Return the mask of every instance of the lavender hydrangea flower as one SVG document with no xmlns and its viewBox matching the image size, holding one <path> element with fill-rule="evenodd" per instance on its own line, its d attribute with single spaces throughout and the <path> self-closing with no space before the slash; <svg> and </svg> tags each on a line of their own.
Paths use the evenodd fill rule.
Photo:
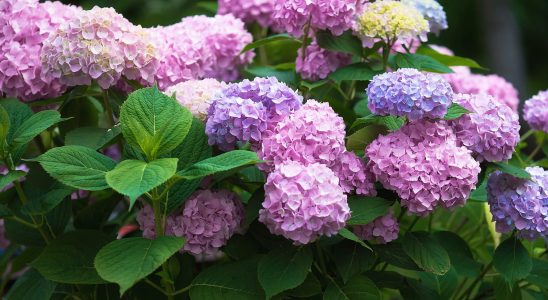
<svg viewBox="0 0 548 300">
<path fill-rule="evenodd" d="M 263 78 L 257 77 L 253 81 L 245 80 L 241 82 L 229 84 L 213 97 L 212 104 L 209 109 L 206 127 L 206 133 L 209 137 L 209 143 L 218 145 L 223 149 L 232 149 L 236 141 L 251 142 L 253 147 L 258 147 L 259 142 L 272 130 L 278 122 L 301 106 L 302 98 L 298 93 L 273 77 Z"/>
<path fill-rule="evenodd" d="M 291 240 L 297 245 L 307 244 L 322 236 L 330 236 L 338 233 L 350 216 L 350 210 L 347 202 L 347 198 L 339 184 L 338 177 L 326 166 L 318 163 L 314 163 L 307 166 L 294 161 L 288 161 L 277 166 L 274 172 L 270 173 L 265 184 L 265 199 L 262 204 L 262 208 L 259 212 L 259 221 L 265 224 L 272 234 L 283 236 Z"/>
<path fill-rule="evenodd" d="M 430 31 L 437 34 L 442 30 L 448 29 L 447 19 L 446 14 L 443 8 L 437 1 L 433 0 L 402 0 L 402 3 L 406 4 L 413 7 L 418 10 L 429 23 L 430 27 Z"/>
<path fill-rule="evenodd" d="M 320 79 L 325 79 L 332 72 L 340 67 L 351 63 L 351 55 L 339 52 L 333 52 L 319 47 L 315 40 L 311 44 L 307 46 L 305 52 L 306 55 L 303 61 L 303 51 L 299 50 L 296 61 L 296 71 L 300 74 L 303 79 L 307 80 L 316 81 Z"/>
<path fill-rule="evenodd" d="M 376 191 L 374 185 L 374 176 L 367 169 L 364 160 L 352 152 L 344 152 L 334 161 L 330 167 L 339 179 L 340 185 L 345 193 L 350 193 L 354 191 L 357 195 L 372 196 L 376 196 Z"/>
<path fill-rule="evenodd" d="M 519 236 L 532 240 L 540 236 L 545 238 L 548 233 L 548 171 L 538 167 L 529 167 L 525 169 L 533 177 L 529 180 L 520 179 L 498 171 L 493 172 L 488 179 L 487 192 L 488 190 L 488 201 L 493 218 L 496 223 L 496 231 L 503 233 L 507 233 L 515 229 L 519 230 Z"/>
<path fill-rule="evenodd" d="M 301 108 L 278 123 L 271 133 L 263 139 L 260 150 L 258 154 L 261 159 L 268 162 L 259 165 L 260 168 L 266 171 L 272 171 L 274 166 L 282 163 L 288 160 L 296 161 L 304 165 L 318 162 L 326 165 L 330 165 L 341 155 L 345 152 L 345 125 L 343 119 L 335 113 L 331 107 L 326 103 L 320 103 L 314 100 L 309 100 Z"/>
<path fill-rule="evenodd" d="M 542 91 L 530 99 L 525 102 L 524 109 L 524 118 L 532 129 L 537 130 L 543 131 L 548 133 L 548 91 Z"/>
<path fill-rule="evenodd" d="M 275 1 L 271 0 L 220 0 L 218 3 L 218 14 L 224 15 L 225 14 L 231 14 L 247 23 L 251 23 L 256 22 L 263 27 L 271 27 L 277 23 L 273 17 Z"/>
<path fill-rule="evenodd" d="M 368 106 L 372 113 L 379 115 L 388 115 L 405 116 L 412 121 L 424 118 L 442 118 L 447 112 L 448 107 L 451 105 L 453 92 L 450 85 L 439 75 L 428 73 L 422 73 L 415 69 L 402 68 L 394 72 L 388 72 L 375 76 L 368 86 L 367 91 L 369 101 Z"/>
<path fill-rule="evenodd" d="M 395 240 L 398 238 L 399 228 L 399 224 L 397 220 L 394 216 L 391 210 L 385 215 L 377 218 L 371 222 L 367 224 L 353 227 L 353 231 L 360 239 L 379 243 L 380 244 L 385 244 Z"/>
<path fill-rule="evenodd" d="M 202 190 L 196 192 L 185 202 L 184 207 L 168 216 L 166 224 L 166 235 L 171 236 L 184 237 L 186 242 L 183 248 L 180 252 L 188 252 L 197 257 L 208 256 L 215 256 L 218 252 L 220 247 L 224 246 L 233 234 L 241 232 L 245 213 L 241 202 L 234 193 L 224 190 L 214 191 Z M 140 210 L 137 219 L 144 237 L 151 239 L 155 238 L 156 234 L 155 229 L 154 216 L 151 207 L 147 205 Z"/>
<path fill-rule="evenodd" d="M 471 112 L 463 115 L 457 119 L 450 122 L 450 124 L 454 130 L 457 137 L 457 144 L 464 146 L 474 152 L 475 157 L 479 161 L 500 161 L 510 159 L 520 139 L 519 132 L 520 128 L 518 116 L 510 107 L 498 102 L 488 95 L 482 94 L 474 95 L 458 94 L 452 99 L 455 103 L 459 104 Z"/>
<path fill-rule="evenodd" d="M 50 33 L 54 32 L 60 24 L 65 23 L 71 16 L 79 11 L 78 7 L 65 5 L 58 2 L 51 2 L 39 3 L 35 0 L 4 0 L 0 4 L 0 93 L 26 101 L 30 101 L 43 98 L 52 98 L 61 95 L 67 87 L 50 74 L 42 72 L 42 64 L 40 58 L 40 53 L 44 42 Z"/>
<path fill-rule="evenodd" d="M 377 138 L 366 149 L 366 155 L 369 159 L 368 168 L 387 189 L 395 191 L 400 197 L 402 206 L 407 207 L 408 212 L 422 216 L 429 214 L 439 205 L 450 208 L 464 204 L 470 193 L 476 186 L 480 170 L 479 163 L 473 158 L 469 149 L 457 146 L 455 136 L 451 128 L 443 121 L 434 122 L 427 120 L 422 120 L 405 125 L 399 130 Z"/>
<path fill-rule="evenodd" d="M 211 79 L 195 80 L 191 80 L 179 83 L 166 89 L 165 94 L 169 96 L 174 95 L 177 101 L 186 108 L 196 117 L 205 122 L 207 115 L 209 106 L 210 106 L 214 96 L 224 88 L 226 84 L 210 78 Z"/>
</svg>

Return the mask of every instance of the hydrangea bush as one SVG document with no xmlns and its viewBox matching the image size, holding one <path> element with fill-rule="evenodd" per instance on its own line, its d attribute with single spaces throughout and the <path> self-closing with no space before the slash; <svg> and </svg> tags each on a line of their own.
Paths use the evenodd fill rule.
<svg viewBox="0 0 548 300">
<path fill-rule="evenodd" d="M 428 44 L 428 37 L 449 28 L 444 9 L 436 0 L 369 1 L 329 0 L 219 0 L 217 14 L 186 17 L 173 25 L 145 28 L 131 22 L 112 8 L 82 8 L 61 3 L 32 0 L 7 0 L 0 2 L 0 291 L 6 299 L 193 299 L 544 299 L 547 295 L 548 190 L 548 91 L 541 91 L 518 109 L 521 97 L 510 83 L 496 74 L 475 74 L 482 67 L 472 60 L 455 56 L 449 48 Z"/>
</svg>

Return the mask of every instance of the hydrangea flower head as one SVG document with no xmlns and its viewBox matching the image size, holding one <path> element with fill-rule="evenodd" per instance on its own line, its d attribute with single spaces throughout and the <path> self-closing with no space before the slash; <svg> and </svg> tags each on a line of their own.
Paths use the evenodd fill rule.
<svg viewBox="0 0 548 300">
<path fill-rule="evenodd" d="M 519 142 L 520 138 L 519 132 L 520 128 L 518 116 L 512 109 L 504 104 L 498 102 L 491 96 L 484 94 L 472 95 L 458 94 L 454 96 L 453 101 L 471 112 L 463 115 L 457 119 L 450 122 L 457 137 L 457 143 L 473 151 L 475 156 L 478 161 L 503 161 L 511 158 L 515 148 Z"/>
<path fill-rule="evenodd" d="M 537 130 L 543 131 L 548 133 L 548 91 L 542 91 L 530 99 L 525 102 L 524 109 L 524 118 L 532 129 Z"/>
<path fill-rule="evenodd" d="M 380 244 L 385 244 L 397 239 L 399 232 L 399 224 L 392 211 L 391 210 L 385 215 L 377 218 L 368 224 L 356 226 L 353 229 L 354 232 L 360 239 L 379 243 Z"/>
<path fill-rule="evenodd" d="M 350 193 L 354 191 L 357 195 L 370 196 L 376 196 L 376 191 L 374 185 L 374 176 L 367 169 L 364 160 L 352 152 L 347 151 L 340 155 L 330 166 L 331 169 L 339 179 L 340 185 L 345 193 Z"/>
<path fill-rule="evenodd" d="M 496 228 L 498 232 L 507 233 L 515 229 L 519 230 L 519 236 L 532 240 L 540 236 L 545 238 L 548 233 L 548 171 L 538 167 L 529 167 L 525 169 L 532 177 L 530 180 L 520 179 L 500 171 L 496 171 L 491 174 L 488 180 L 487 190 L 488 194 L 488 201 L 493 218 L 496 223 Z"/>
<path fill-rule="evenodd" d="M 368 86 L 367 91 L 369 101 L 368 106 L 372 113 L 379 115 L 388 115 L 405 116 L 412 121 L 424 118 L 442 118 L 446 113 L 449 106 L 451 105 L 453 93 L 451 87 L 441 76 L 430 73 L 422 73 L 415 69 L 402 68 L 394 72 L 388 72 L 375 76 Z"/>
<path fill-rule="evenodd" d="M 417 9 L 421 13 L 425 19 L 429 21 L 430 29 L 431 32 L 437 33 L 448 28 L 447 19 L 446 14 L 442 6 L 435 0 L 402 0 L 403 3 L 413 7 Z"/>
<path fill-rule="evenodd" d="M 208 110 L 213 98 L 226 84 L 215 79 L 204 79 L 202 80 L 191 80 L 179 83 L 166 89 L 165 94 L 169 96 L 174 95 L 177 101 L 186 108 L 196 117 L 204 121 L 206 120 Z"/>
<path fill-rule="evenodd" d="M 399 39 L 409 39 L 418 37 L 424 41 L 429 30 L 429 25 L 427 21 L 418 10 L 399 1 L 382 0 L 367 4 L 366 8 L 363 13 L 359 17 L 356 25 L 357 30 L 367 44 L 371 45 L 377 39 L 388 39 L 392 41 Z M 365 41 L 369 40 L 369 44 Z"/>
<path fill-rule="evenodd" d="M 303 30 L 308 22 L 313 30 L 328 30 L 335 35 L 340 35 L 345 31 L 352 28 L 355 16 L 360 6 L 362 1 L 350 0 L 275 0 L 274 15 L 274 19 L 278 20 L 279 26 L 285 28 L 288 33 L 299 38 L 303 34 Z"/>
<path fill-rule="evenodd" d="M 265 199 L 262 204 L 262 208 L 259 212 L 259 221 L 265 224 L 272 234 L 284 236 L 298 245 L 308 244 L 321 236 L 330 236 L 338 233 L 345 225 L 350 216 L 350 210 L 347 202 L 347 198 L 339 184 L 338 179 L 328 167 L 322 164 L 314 163 L 307 166 L 295 161 L 288 161 L 277 166 L 274 172 L 269 174 L 265 186 Z"/>
<path fill-rule="evenodd" d="M 263 27 L 271 27 L 276 23 L 273 17 L 275 1 L 269 0 L 220 0 L 218 4 L 218 13 L 222 15 L 227 14 L 231 14 L 247 23 L 251 23 L 256 22 Z"/>
<path fill-rule="evenodd" d="M 65 5 L 58 2 L 52 2 L 38 3 L 38 1 L 28 0 L 24 1 L 18 0 L 4 0 L 0 4 L 0 93 L 26 101 L 30 101 L 43 98 L 52 98 L 61 95 L 67 87 L 51 74 L 42 72 L 42 65 L 40 54 L 44 42 L 50 33 L 54 32 L 60 24 L 65 23 L 71 16 L 79 11 L 78 7 Z"/>
<path fill-rule="evenodd" d="M 306 80 L 315 81 L 327 78 L 328 75 L 340 67 L 351 63 L 351 55 L 339 52 L 333 52 L 319 47 L 315 40 L 311 44 L 306 47 L 305 53 L 306 55 L 303 61 L 303 52 L 299 48 L 296 63 L 296 71 L 302 76 L 300 77 Z"/>
<path fill-rule="evenodd" d="M 369 159 L 368 165 L 369 169 L 383 185 L 387 189 L 395 191 L 401 199 L 402 206 L 407 207 L 408 212 L 422 216 L 427 215 L 439 205 L 450 208 L 464 204 L 470 193 L 476 186 L 480 170 L 479 163 L 473 159 L 470 150 L 456 145 L 456 138 L 452 129 L 443 121 L 434 122 L 427 120 L 423 120 L 406 124 L 399 130 L 377 138 L 366 149 L 366 155 Z"/>
<path fill-rule="evenodd" d="M 309 100 L 301 108 L 278 123 L 273 129 L 271 134 L 267 135 L 262 141 L 261 148 L 258 154 L 261 159 L 267 161 L 258 167 L 266 171 L 272 170 L 274 166 L 289 160 L 295 161 L 305 165 L 317 162 L 330 165 L 342 154 L 345 152 L 345 125 L 343 119 L 335 113 L 331 107 L 326 103 L 320 103 L 314 100 Z"/>
<path fill-rule="evenodd" d="M 196 256 L 213 256 L 217 254 L 220 247 L 224 246 L 230 238 L 236 233 L 241 232 L 245 213 L 241 202 L 234 193 L 224 190 L 215 191 L 201 190 L 196 192 L 184 203 L 184 207 L 168 216 L 166 224 L 166 235 L 171 236 L 183 237 L 187 240 L 181 252 L 188 252 Z M 152 239 L 156 237 L 154 222 L 154 216 L 151 207 L 147 205 L 138 213 L 137 220 L 140 225 L 144 237 Z"/>
</svg>

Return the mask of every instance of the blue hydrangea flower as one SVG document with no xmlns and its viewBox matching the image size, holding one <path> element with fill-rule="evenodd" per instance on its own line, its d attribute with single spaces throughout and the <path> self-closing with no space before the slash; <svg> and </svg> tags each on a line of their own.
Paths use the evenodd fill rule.
<svg viewBox="0 0 548 300">
<path fill-rule="evenodd" d="M 415 8 L 422 14 L 425 19 L 429 21 L 430 31 L 437 34 L 442 30 L 448 29 L 448 26 L 446 14 L 443 8 L 437 1 L 433 0 L 402 0 L 402 2 Z"/>
</svg>

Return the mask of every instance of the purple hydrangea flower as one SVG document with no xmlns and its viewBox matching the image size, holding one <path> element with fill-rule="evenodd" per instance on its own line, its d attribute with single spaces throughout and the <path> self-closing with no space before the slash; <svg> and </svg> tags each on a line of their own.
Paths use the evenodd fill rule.
<svg viewBox="0 0 548 300">
<path fill-rule="evenodd" d="M 222 15 L 227 14 L 231 14 L 247 23 L 251 23 L 256 22 L 263 27 L 271 27 L 277 23 L 273 17 L 275 1 L 271 0 L 220 0 L 218 3 L 218 13 Z"/>
<path fill-rule="evenodd" d="M 340 67 L 351 63 L 351 55 L 339 52 L 333 52 L 319 47 L 315 40 L 309 45 L 305 49 L 306 55 L 303 61 L 303 51 L 299 48 L 296 63 L 296 71 L 300 74 L 303 79 L 314 81 L 327 78 L 328 75 Z"/>
<path fill-rule="evenodd" d="M 261 159 L 268 162 L 258 165 L 263 170 L 270 171 L 277 165 L 289 160 L 293 160 L 305 165 L 317 162 L 330 165 L 342 155 L 345 151 L 345 125 L 343 119 L 335 113 L 331 107 L 326 103 L 320 103 L 314 100 L 309 100 L 301 108 L 278 123 L 271 133 L 266 136 L 262 141 L 261 148 L 258 154 Z"/>
<path fill-rule="evenodd" d="M 219 248 L 225 245 L 230 238 L 236 233 L 241 233 L 243 229 L 242 224 L 245 215 L 242 203 L 234 193 L 224 190 L 216 191 L 203 190 L 195 192 L 184 204 L 184 207 L 168 216 L 166 224 L 166 235 L 171 236 L 184 237 L 186 242 L 183 248 L 180 252 L 188 252 L 197 257 L 210 256 L 214 256 L 218 254 Z M 144 237 L 152 239 L 156 236 L 155 229 L 154 216 L 151 207 L 147 205 L 140 210 L 137 219 Z"/>
<path fill-rule="evenodd" d="M 375 242 L 382 244 L 385 244 L 395 240 L 398 238 L 399 230 L 399 224 L 392 211 L 391 210 L 385 215 L 377 218 L 368 224 L 356 226 L 353 229 L 354 232 L 360 239 Z"/>
<path fill-rule="evenodd" d="M 498 232 L 507 233 L 515 229 L 519 230 L 519 236 L 532 240 L 540 236 L 546 238 L 548 231 L 548 171 L 538 167 L 529 167 L 525 170 L 530 173 L 532 178 L 529 180 L 520 179 L 498 171 L 493 172 L 488 179 L 487 192 L 488 190 L 488 201 L 493 218 L 496 223 L 496 228 Z"/>
<path fill-rule="evenodd" d="M 548 91 L 542 91 L 530 99 L 525 102 L 524 109 L 524 118 L 532 129 L 537 130 L 543 131 L 548 133 Z"/>
<path fill-rule="evenodd" d="M 519 142 L 520 138 L 519 132 L 520 128 L 518 116 L 510 107 L 498 102 L 488 95 L 482 94 L 474 95 L 458 94 L 454 96 L 453 101 L 458 104 L 469 110 L 471 113 L 463 115 L 450 123 L 457 137 L 457 145 L 464 146 L 474 152 L 474 155 L 478 161 L 500 161 L 510 159 L 516 146 Z"/>
<path fill-rule="evenodd" d="M 442 30 L 448 29 L 447 19 L 446 14 L 443 8 L 437 1 L 433 0 L 402 0 L 403 3 L 411 6 L 418 10 L 422 14 L 425 19 L 429 21 L 430 31 L 437 34 Z"/>
<path fill-rule="evenodd" d="M 227 85 L 223 82 L 220 82 L 215 79 L 208 78 L 210 79 L 196 80 L 191 80 L 179 83 L 173 86 L 168 87 L 164 93 L 169 96 L 174 95 L 177 101 L 186 108 L 196 117 L 204 121 L 206 119 L 209 107 L 215 95 L 223 89 Z"/>
<path fill-rule="evenodd" d="M 422 73 L 415 69 L 402 68 L 394 72 L 389 72 L 375 76 L 367 88 L 368 100 L 368 106 L 372 113 L 379 115 L 387 115 L 406 116 L 412 121 L 424 118 L 442 118 L 446 113 L 448 108 L 451 104 L 453 92 L 450 85 L 439 75 L 428 73 Z"/>
<path fill-rule="evenodd" d="M 400 197 L 402 206 L 407 207 L 408 212 L 423 216 L 429 214 L 439 205 L 448 208 L 464 204 L 470 193 L 476 186 L 480 170 L 479 163 L 473 158 L 469 149 L 457 146 L 455 136 L 451 128 L 443 121 L 434 122 L 426 120 L 406 124 L 399 130 L 377 138 L 366 149 L 366 155 L 369 159 L 368 166 L 370 170 L 383 185 L 387 189 L 395 191 Z"/>
<path fill-rule="evenodd" d="M 276 166 L 275 171 L 269 174 L 265 186 L 265 199 L 262 204 L 262 208 L 259 212 L 259 221 L 265 224 L 272 234 L 283 236 L 291 240 L 297 245 L 307 244 L 322 236 L 330 236 L 338 233 L 350 216 L 350 210 L 347 202 L 347 198 L 339 184 L 338 178 L 326 165 L 314 163 L 307 166 L 294 161 L 288 161 Z"/>
<path fill-rule="evenodd" d="M 340 185 L 345 193 L 350 193 L 354 191 L 357 195 L 372 196 L 376 196 L 376 191 L 374 185 L 374 175 L 367 170 L 364 160 L 352 152 L 344 152 L 334 161 L 330 167 L 339 179 Z"/>
</svg>

